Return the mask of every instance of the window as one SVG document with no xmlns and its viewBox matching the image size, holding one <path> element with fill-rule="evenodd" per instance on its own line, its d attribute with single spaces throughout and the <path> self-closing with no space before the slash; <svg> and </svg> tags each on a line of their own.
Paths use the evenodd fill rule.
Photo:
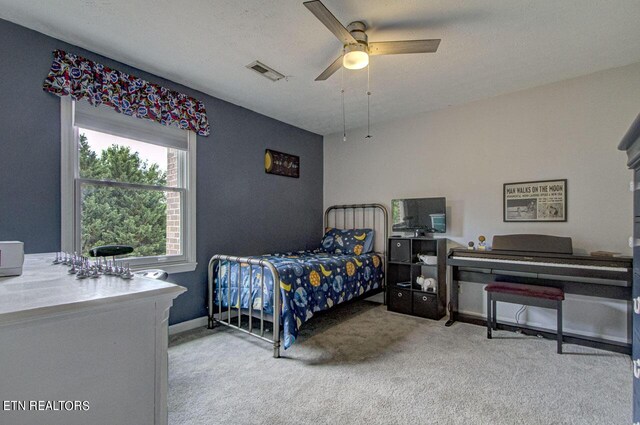
<svg viewBox="0 0 640 425">
<path fill-rule="evenodd" d="M 171 272 L 192 271 L 195 266 L 195 133 L 120 114 L 106 107 L 94 107 L 84 101 L 76 102 L 62 97 L 62 249 L 87 255 L 92 247 L 111 244 L 122 244 L 134 246 L 134 253 L 127 260 L 133 268 L 159 267 Z"/>
</svg>

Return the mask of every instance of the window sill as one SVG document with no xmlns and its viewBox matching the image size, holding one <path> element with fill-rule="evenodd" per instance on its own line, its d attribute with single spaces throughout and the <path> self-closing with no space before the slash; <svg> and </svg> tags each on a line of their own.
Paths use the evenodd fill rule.
<svg viewBox="0 0 640 425">
<path fill-rule="evenodd" d="M 180 273 L 187 272 L 191 272 L 195 270 L 197 266 L 198 262 L 183 262 L 179 263 L 157 263 L 144 265 L 142 264 L 130 268 L 135 271 L 154 269 L 160 269 L 165 271 L 170 274 Z"/>
</svg>

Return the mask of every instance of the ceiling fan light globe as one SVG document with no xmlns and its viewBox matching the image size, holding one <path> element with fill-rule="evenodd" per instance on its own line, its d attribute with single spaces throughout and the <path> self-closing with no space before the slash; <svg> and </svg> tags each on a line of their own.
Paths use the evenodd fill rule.
<svg viewBox="0 0 640 425">
<path fill-rule="evenodd" d="M 369 63 L 369 55 L 363 51 L 355 50 L 346 53 L 343 57 L 343 64 L 345 68 L 355 70 L 365 68 Z"/>
</svg>

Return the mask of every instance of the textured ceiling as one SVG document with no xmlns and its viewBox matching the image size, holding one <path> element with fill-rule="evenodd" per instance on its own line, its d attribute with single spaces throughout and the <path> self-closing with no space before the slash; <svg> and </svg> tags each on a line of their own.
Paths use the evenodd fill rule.
<svg viewBox="0 0 640 425">
<path fill-rule="evenodd" d="M 172 80 L 293 125 L 321 134 L 342 131 L 342 113 L 340 99 L 341 71 L 325 82 L 315 82 L 314 78 L 338 55 L 341 46 L 337 40 L 302 4 L 302 0 L 203 0 L 181 1 L 155 0 L 0 0 L 0 17 Z M 496 0 L 474 1 L 452 0 L 324 0 L 325 4 L 344 25 L 357 19 L 367 22 L 370 41 L 428 38 L 443 38 L 436 54 L 371 57 L 372 120 L 378 122 L 459 104 L 640 61 L 640 0 L 597 1 L 593 0 Z M 347 128 L 366 125 L 366 85 L 367 69 L 344 72 Z M 244 67 L 257 59 L 289 77 L 287 81 L 270 82 Z"/>
</svg>

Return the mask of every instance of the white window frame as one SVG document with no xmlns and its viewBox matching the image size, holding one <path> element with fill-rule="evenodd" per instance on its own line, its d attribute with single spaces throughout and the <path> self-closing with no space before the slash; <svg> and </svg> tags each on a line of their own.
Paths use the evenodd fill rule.
<svg viewBox="0 0 640 425">
<path fill-rule="evenodd" d="M 61 250 L 68 252 L 80 252 L 80 201 L 79 190 L 81 182 L 79 166 L 79 133 L 74 124 L 75 101 L 66 96 L 61 98 Z M 182 243 L 182 255 L 174 255 L 127 258 L 133 270 L 153 268 L 160 268 L 170 273 L 176 273 L 193 271 L 197 267 L 196 255 L 196 133 L 188 130 L 188 150 L 186 154 L 186 178 L 182 200 L 182 227 L 181 231 Z"/>
</svg>

